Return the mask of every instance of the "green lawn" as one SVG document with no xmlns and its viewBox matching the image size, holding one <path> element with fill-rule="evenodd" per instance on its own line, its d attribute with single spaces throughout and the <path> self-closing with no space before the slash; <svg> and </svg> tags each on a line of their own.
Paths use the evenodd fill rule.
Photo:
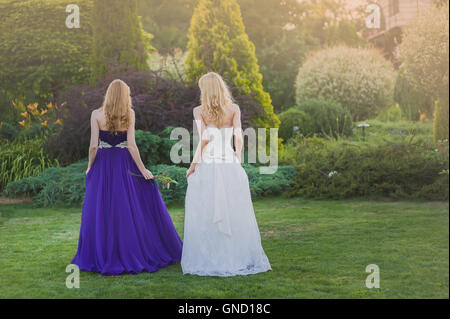
<svg viewBox="0 0 450 319">
<path fill-rule="evenodd" d="M 81 272 L 80 289 L 68 289 L 65 285 L 65 269 L 76 251 L 81 208 L 32 208 L 31 204 L 0 204 L 0 298 L 449 298 L 449 204 L 444 202 L 380 202 L 357 200 L 335 201 L 320 201 L 278 198 L 255 201 L 255 209 L 265 249 L 273 268 L 271 272 L 243 277 L 213 278 L 182 275 L 180 265 L 176 264 L 151 274 L 127 275 L 116 277 L 103 277 L 99 274 Z M 365 285 L 365 269 L 368 264 L 377 264 L 380 269 L 380 289 L 367 289 Z M 169 208 L 176 226 L 182 236 L 184 209 L 180 206 Z"/>
</svg>

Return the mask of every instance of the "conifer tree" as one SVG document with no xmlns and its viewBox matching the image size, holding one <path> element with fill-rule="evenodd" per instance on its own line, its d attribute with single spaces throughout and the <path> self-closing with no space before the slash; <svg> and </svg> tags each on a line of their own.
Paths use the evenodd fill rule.
<svg viewBox="0 0 450 319">
<path fill-rule="evenodd" d="M 189 80 L 197 81 L 201 75 L 211 71 L 219 73 L 230 86 L 239 87 L 243 94 L 253 94 L 254 100 L 262 106 L 265 112 L 256 119 L 254 119 L 254 123 L 263 127 L 279 127 L 279 121 L 274 113 L 270 94 L 264 91 L 262 83 L 262 76 L 259 71 L 254 45 L 249 39 L 245 31 L 240 8 L 236 0 L 199 0 L 192 17 L 188 37 L 188 55 L 186 63 L 186 71 Z"/>
<path fill-rule="evenodd" d="M 130 70 L 139 71 L 147 69 L 148 50 L 152 48 L 150 42 L 152 36 L 144 31 L 142 28 L 140 19 L 137 14 L 137 0 L 95 0 L 94 5 L 93 30 L 93 50 L 91 60 L 91 66 L 93 74 L 95 78 L 100 78 L 109 72 L 111 73 Z"/>
</svg>

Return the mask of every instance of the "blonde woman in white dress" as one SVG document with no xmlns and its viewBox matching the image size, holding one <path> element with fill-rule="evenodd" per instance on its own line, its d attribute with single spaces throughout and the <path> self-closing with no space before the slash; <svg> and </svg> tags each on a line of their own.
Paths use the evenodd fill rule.
<svg viewBox="0 0 450 319">
<path fill-rule="evenodd" d="M 184 240 L 181 263 L 184 274 L 194 274 L 204 276 L 228 276 L 253 274 L 271 270 L 270 264 L 261 244 L 260 235 L 253 208 L 247 175 L 241 165 L 241 153 L 243 142 L 239 105 L 233 103 L 230 91 L 220 75 L 211 71 L 200 78 L 199 85 L 201 92 L 201 105 L 195 108 L 193 112 L 200 138 L 192 163 L 186 174 L 188 182 L 185 205 L 186 210 L 185 217 Z M 234 136 L 235 151 L 233 150 L 232 141 Z"/>
</svg>

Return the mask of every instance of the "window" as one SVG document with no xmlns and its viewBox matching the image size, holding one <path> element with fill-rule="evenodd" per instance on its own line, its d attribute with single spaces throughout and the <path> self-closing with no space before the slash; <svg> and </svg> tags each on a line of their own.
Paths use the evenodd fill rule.
<svg viewBox="0 0 450 319">
<path fill-rule="evenodd" d="M 389 0 L 389 15 L 392 16 L 393 16 L 399 13 L 399 0 Z"/>
</svg>

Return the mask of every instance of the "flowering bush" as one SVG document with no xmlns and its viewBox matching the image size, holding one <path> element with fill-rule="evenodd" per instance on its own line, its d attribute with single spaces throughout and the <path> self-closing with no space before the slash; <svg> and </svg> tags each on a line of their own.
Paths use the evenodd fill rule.
<svg viewBox="0 0 450 319">
<path fill-rule="evenodd" d="M 49 103 L 40 107 L 38 103 L 29 104 L 26 106 L 21 102 L 13 102 L 13 106 L 20 114 L 22 120 L 18 122 L 23 128 L 28 129 L 34 124 L 39 124 L 45 127 L 58 126 L 62 125 L 62 119 L 57 117 L 56 112 L 59 108 L 57 104 Z"/>
<path fill-rule="evenodd" d="M 296 82 L 296 99 L 298 104 L 308 99 L 315 98 L 321 98 L 339 103 L 352 114 L 354 120 L 364 120 L 376 114 L 378 110 L 386 108 L 392 105 L 395 74 L 393 67 L 381 54 L 374 50 L 350 48 L 341 46 L 318 51 L 308 58 L 304 64 L 300 67 Z"/>
</svg>

